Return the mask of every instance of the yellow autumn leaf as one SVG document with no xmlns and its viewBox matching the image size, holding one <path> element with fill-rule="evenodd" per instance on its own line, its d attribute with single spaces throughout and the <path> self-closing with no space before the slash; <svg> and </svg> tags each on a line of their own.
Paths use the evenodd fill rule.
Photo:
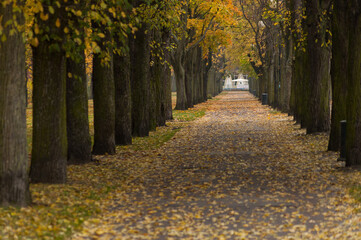
<svg viewBox="0 0 361 240">
<path fill-rule="evenodd" d="M 40 14 L 40 19 L 44 21 L 47 21 L 49 19 L 49 15 L 48 14 L 44 14 L 42 11 Z"/>
<path fill-rule="evenodd" d="M 58 29 L 61 25 L 60 19 L 58 17 L 55 24 Z"/>
<path fill-rule="evenodd" d="M 31 45 L 35 47 L 38 47 L 39 43 L 39 42 L 38 38 L 34 37 L 36 38 L 32 38 L 30 42 Z"/>
</svg>

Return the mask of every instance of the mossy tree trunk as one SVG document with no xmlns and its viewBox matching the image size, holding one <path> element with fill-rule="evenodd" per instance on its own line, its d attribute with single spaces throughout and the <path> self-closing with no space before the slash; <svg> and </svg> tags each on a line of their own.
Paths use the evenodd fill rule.
<svg viewBox="0 0 361 240">
<path fill-rule="evenodd" d="M 113 56 L 113 50 L 108 48 L 103 44 L 99 43 L 100 46 L 103 52 L 107 52 L 110 58 L 110 61 L 104 62 L 100 54 L 94 54 L 93 63 L 93 72 L 92 77 L 93 81 L 94 113 L 94 139 L 93 154 L 96 155 L 115 154 L 115 88 L 114 79 Z M 105 32 L 106 37 L 104 41 L 108 40 L 109 41 L 111 37 L 109 32 Z"/>
<path fill-rule="evenodd" d="M 340 125 L 340 121 L 346 120 L 347 93 L 348 57 L 348 32 L 349 26 L 347 10 L 347 2 L 343 0 L 335 0 L 334 2 L 332 26 L 332 33 L 333 37 L 332 42 L 332 54 L 331 69 L 332 91 L 332 103 L 331 126 L 331 130 L 329 139 L 328 150 L 335 151 L 340 150 L 340 140 L 341 136 Z"/>
<path fill-rule="evenodd" d="M 132 136 L 143 137 L 149 135 L 150 127 L 149 111 L 150 97 L 150 74 L 149 76 L 150 60 L 149 35 L 147 33 L 147 26 L 143 24 L 143 25 L 135 34 L 135 39 L 131 39 L 131 74 L 132 108 Z"/>
<path fill-rule="evenodd" d="M 347 129 L 346 152 L 346 166 L 359 165 L 361 164 L 361 12 L 360 8 L 361 4 L 361 0 L 353 0 L 349 2 L 348 14 L 350 14 L 350 18 L 349 31 L 350 31 L 349 38 L 348 78 L 347 111 Z"/>
<path fill-rule="evenodd" d="M 31 164 L 30 174 L 31 182 L 38 183 L 66 183 L 66 178 L 67 156 L 68 151 L 67 136 L 66 113 L 66 60 L 65 53 L 61 48 L 62 42 L 50 39 L 41 41 L 37 47 L 33 49 L 33 134 Z M 60 9 L 54 14 L 49 14 L 49 18 L 46 22 L 40 21 L 40 16 L 36 16 L 39 20 L 40 27 L 45 28 L 49 26 L 55 26 L 49 30 L 51 36 L 56 36 L 62 40 L 63 33 L 62 29 L 55 27 L 57 19 L 64 20 L 64 9 Z"/>
<path fill-rule="evenodd" d="M 0 41 L 0 206 L 7 206 L 11 205 L 20 206 L 26 206 L 30 204 L 30 198 L 28 174 L 29 167 L 27 149 L 26 124 L 26 97 L 25 56 L 25 45 L 21 33 L 16 32 L 13 36 L 9 35 L 10 28 L 9 26 L 3 30 L 3 34 L 8 37 L 6 41 Z M 8 20 L 13 19 L 14 13 L 11 5 L 4 6 L 0 4 L 0 15 L 2 18 L 0 25 L 4 26 Z M 24 16 L 18 12 L 15 16 L 19 24 L 24 24 Z M 18 1 L 19 4 L 23 5 L 25 1 Z"/>
<path fill-rule="evenodd" d="M 67 127 L 68 153 L 68 163 L 73 164 L 83 164 L 91 161 L 91 140 L 89 130 L 88 105 L 87 81 L 84 49 L 79 49 L 73 58 L 67 58 L 67 71 L 66 94 Z M 82 35 L 83 35 L 85 30 L 79 29 Z"/>
<path fill-rule="evenodd" d="M 115 94 L 115 141 L 116 145 L 128 145 L 132 144 L 132 130 L 131 123 L 132 125 L 131 110 L 131 91 L 130 80 L 131 70 L 130 55 L 128 51 L 121 54 L 123 55 L 115 54 L 114 57 L 114 72 Z"/>
</svg>

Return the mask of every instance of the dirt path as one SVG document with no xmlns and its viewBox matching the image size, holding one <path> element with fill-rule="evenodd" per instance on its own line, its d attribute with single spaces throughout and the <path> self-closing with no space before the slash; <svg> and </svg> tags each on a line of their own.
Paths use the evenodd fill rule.
<svg viewBox="0 0 361 240">
<path fill-rule="evenodd" d="M 345 189 L 339 184 L 341 164 L 336 162 L 337 154 L 324 152 L 327 142 L 325 133 L 308 136 L 294 124 L 291 117 L 273 111 L 268 107 L 262 106 L 250 94 L 243 92 L 230 92 L 219 96 L 219 100 L 210 101 L 201 106 L 207 108 L 207 115 L 184 128 L 152 156 L 152 167 L 141 170 L 145 173 L 131 181 L 128 187 L 117 193 L 110 209 L 101 219 L 88 223 L 82 233 L 74 236 L 74 239 L 235 239 L 282 239 L 289 237 L 296 239 L 361 239 L 360 219 L 354 212 L 352 202 Z"/>
</svg>

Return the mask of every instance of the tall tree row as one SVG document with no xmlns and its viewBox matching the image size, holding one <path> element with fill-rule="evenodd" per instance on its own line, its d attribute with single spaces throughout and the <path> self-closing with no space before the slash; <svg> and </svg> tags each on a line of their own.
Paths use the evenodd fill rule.
<svg viewBox="0 0 361 240">
<path fill-rule="evenodd" d="M 222 74 L 216 72 L 225 66 L 224 55 L 219 55 L 220 45 L 225 45 L 225 32 L 227 17 L 233 6 L 232 1 L 176 1 L 170 0 L 158 1 L 113 1 L 109 0 L 93 1 L 81 1 L 71 0 L 65 1 L 41 0 L 35 4 L 28 0 L 25 11 L 14 10 L 13 6 L 22 6 L 25 1 L 15 0 L 0 6 L 2 32 L 0 47 L 0 70 L 1 74 L 0 119 L 0 205 L 26 205 L 30 203 L 29 180 L 34 183 L 65 183 L 67 179 L 67 164 L 83 164 L 91 161 L 92 155 L 115 154 L 116 145 L 131 144 L 133 136 L 146 136 L 158 126 L 165 125 L 166 121 L 172 118 L 171 87 L 171 64 L 179 82 L 177 109 L 186 109 L 220 92 Z M 31 163 L 29 164 L 26 147 L 25 100 L 25 47 L 22 35 L 32 47 L 31 61 L 33 66 L 33 131 L 31 155 Z M 87 80 L 86 58 L 92 58 L 92 82 L 94 98 L 94 143 L 91 147 L 88 111 Z M 213 91 L 209 92 L 210 83 L 213 83 Z M 16 19 L 16 24 L 8 24 Z M 24 14 L 27 20 L 25 25 Z M 25 27 L 26 33 L 22 32 Z"/>
<path fill-rule="evenodd" d="M 252 88 L 258 88 L 260 94 L 267 92 L 269 104 L 284 111 L 294 115 L 295 120 L 309 133 L 330 131 L 328 150 L 340 151 L 340 120 L 347 120 L 346 157 L 346 165 L 349 166 L 361 163 L 360 144 L 361 140 L 360 125 L 360 93 L 361 89 L 359 72 L 360 66 L 360 8 L 361 4 L 360 0 L 346 1 L 337 0 L 333 1 L 327 0 L 255 1 L 240 1 L 245 19 L 252 30 L 255 43 L 250 50 L 250 63 L 259 75 L 259 85 Z M 259 59 L 258 64 L 253 58 Z"/>
</svg>

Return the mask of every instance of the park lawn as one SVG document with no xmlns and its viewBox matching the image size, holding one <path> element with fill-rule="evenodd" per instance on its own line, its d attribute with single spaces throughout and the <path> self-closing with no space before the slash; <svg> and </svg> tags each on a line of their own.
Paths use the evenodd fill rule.
<svg viewBox="0 0 361 240">
<path fill-rule="evenodd" d="M 153 153 L 169 140 L 184 126 L 189 122 L 205 115 L 205 108 L 196 107 L 187 111 L 174 111 L 174 120 L 167 122 L 167 126 L 158 128 L 147 137 L 141 138 L 133 138 L 133 145 L 117 147 L 117 154 L 112 156 L 93 156 L 94 161 L 88 164 L 67 166 L 68 175 L 67 184 L 30 184 L 33 206 L 25 208 L 0 208 L 0 239 L 65 239 L 70 237 L 73 232 L 81 231 L 84 221 L 90 218 L 95 219 L 106 207 L 106 201 L 113 199 L 117 193 L 125 191 L 131 181 L 142 174 L 138 169 L 140 164 L 152 165 Z M 27 110 L 27 136 L 30 161 L 32 142 L 32 105 L 30 104 Z M 90 134 L 94 134 L 93 102 L 89 100 L 89 114 Z M 142 162 L 137 160 L 142 157 Z"/>
</svg>

